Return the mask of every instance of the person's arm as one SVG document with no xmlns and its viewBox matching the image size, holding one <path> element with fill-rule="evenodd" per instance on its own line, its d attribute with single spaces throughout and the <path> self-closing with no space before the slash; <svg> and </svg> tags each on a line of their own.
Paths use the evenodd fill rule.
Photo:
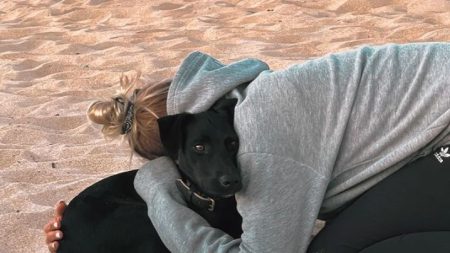
<svg viewBox="0 0 450 253">
<path fill-rule="evenodd" d="M 259 253 L 270 252 L 305 252 L 320 205 L 321 199 L 317 199 L 317 195 L 323 195 L 325 182 L 324 177 L 315 173 L 312 169 L 298 162 L 269 154 L 243 154 L 239 158 L 242 167 L 255 166 L 259 168 L 245 171 L 254 171 L 254 174 L 244 176 L 244 189 L 237 194 L 238 210 L 243 218 L 243 233 L 241 239 L 234 239 L 222 231 L 211 227 L 203 218 L 187 207 L 177 190 L 174 182 L 178 175 L 174 164 L 169 158 L 163 157 L 152 161 L 138 172 L 135 179 L 135 188 L 147 204 L 149 217 L 165 245 L 172 252 L 193 252 L 197 253 L 206 252 L 224 253 L 233 252 L 255 252 Z M 275 167 L 279 169 L 274 170 L 270 169 Z"/>
</svg>

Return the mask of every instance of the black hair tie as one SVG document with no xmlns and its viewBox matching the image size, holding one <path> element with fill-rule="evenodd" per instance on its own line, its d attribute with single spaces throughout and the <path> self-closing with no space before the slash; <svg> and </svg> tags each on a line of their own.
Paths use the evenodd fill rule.
<svg viewBox="0 0 450 253">
<path fill-rule="evenodd" d="M 121 135 L 126 134 L 130 132 L 133 124 L 134 114 L 134 103 L 130 102 L 133 101 L 134 101 L 137 93 L 138 93 L 140 89 L 136 89 L 133 93 L 132 97 L 130 99 L 127 103 L 125 109 L 125 116 L 126 114 L 123 124 L 122 122 Z"/>
<path fill-rule="evenodd" d="M 126 106 L 126 110 L 125 111 L 126 115 L 121 129 L 121 134 L 126 134 L 130 132 L 132 127 L 133 122 L 134 110 L 134 105 L 132 102 L 128 102 Z"/>
</svg>

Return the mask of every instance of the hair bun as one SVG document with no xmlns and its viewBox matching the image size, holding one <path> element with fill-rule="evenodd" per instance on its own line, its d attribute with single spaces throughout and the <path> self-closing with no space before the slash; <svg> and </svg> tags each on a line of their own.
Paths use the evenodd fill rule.
<svg viewBox="0 0 450 253">
<path fill-rule="evenodd" d="M 102 132 L 105 137 L 114 138 L 122 136 L 126 138 L 131 148 L 137 153 L 143 157 L 150 159 L 160 156 L 164 154 L 164 150 L 159 137 L 159 130 L 157 122 L 158 117 L 167 115 L 166 107 L 168 90 L 171 82 L 170 79 L 155 83 L 151 82 L 147 83 L 139 79 L 141 73 L 137 73 L 135 77 L 131 78 L 123 74 L 120 80 L 120 93 L 108 101 L 97 101 L 91 104 L 87 111 L 87 115 L 90 121 L 102 125 Z"/>
<path fill-rule="evenodd" d="M 111 137 L 115 137 L 119 135 L 124 134 L 122 127 L 126 118 L 126 107 L 129 103 L 135 101 L 129 101 L 134 99 L 136 92 L 134 92 L 132 97 L 128 98 L 130 92 L 134 90 L 135 85 L 139 82 L 140 72 L 138 72 L 134 77 L 130 78 L 126 75 L 122 75 L 120 78 L 120 92 L 109 101 L 97 101 L 92 104 L 88 109 L 87 114 L 89 119 L 94 123 L 103 125 L 102 131 L 105 136 Z"/>
<path fill-rule="evenodd" d="M 97 101 L 92 104 L 88 109 L 87 114 L 89 119 L 94 123 L 103 125 L 102 131 L 105 136 L 111 137 L 115 137 L 121 134 L 121 130 L 123 121 L 125 117 L 124 114 L 124 109 L 126 98 L 122 96 L 114 97 L 111 101 Z"/>
</svg>

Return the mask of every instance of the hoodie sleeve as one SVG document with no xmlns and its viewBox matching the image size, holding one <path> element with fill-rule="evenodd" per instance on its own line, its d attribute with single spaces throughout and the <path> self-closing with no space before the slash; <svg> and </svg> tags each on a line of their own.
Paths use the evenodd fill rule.
<svg viewBox="0 0 450 253">
<path fill-rule="evenodd" d="M 319 174 L 312 168 L 302 163 L 286 157 L 265 153 L 246 153 L 239 156 L 242 167 L 250 168 L 243 178 L 246 186 L 237 196 L 238 210 L 243 218 L 243 234 L 239 252 L 265 253 L 274 252 L 306 252 L 312 233 L 317 215 L 320 208 L 322 197 L 326 188 L 327 178 Z"/>
<path fill-rule="evenodd" d="M 307 166 L 286 158 L 265 154 L 244 154 L 239 158 L 243 166 L 256 167 L 264 173 L 257 173 L 249 175 L 252 179 L 244 190 L 237 195 L 238 209 L 243 218 L 243 232 L 242 239 L 234 239 L 223 231 L 211 227 L 203 218 L 187 207 L 185 202 L 179 195 L 173 182 L 177 177 L 175 165 L 169 158 L 163 157 L 152 161 L 138 171 L 135 180 L 135 187 L 137 191 L 147 204 L 149 217 L 167 248 L 173 253 L 194 253 L 213 252 L 217 253 L 246 252 L 250 253 L 279 252 L 305 252 L 320 204 L 319 200 L 311 202 L 313 196 L 324 189 L 325 181 L 322 176 L 318 175 Z M 299 183 L 305 191 L 297 191 L 295 187 L 283 183 L 287 181 Z M 267 175 L 275 165 L 281 169 L 277 170 L 278 175 Z M 285 187 L 263 187 L 268 184 L 273 185 L 285 185 Z M 303 214 L 309 217 L 298 217 Z M 300 200 L 292 203 L 292 199 Z"/>
</svg>

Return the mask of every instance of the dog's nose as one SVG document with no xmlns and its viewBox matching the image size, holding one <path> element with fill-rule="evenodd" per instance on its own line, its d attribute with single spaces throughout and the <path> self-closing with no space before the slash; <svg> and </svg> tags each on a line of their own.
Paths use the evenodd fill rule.
<svg viewBox="0 0 450 253">
<path fill-rule="evenodd" d="M 239 178 L 234 176 L 226 175 L 219 177 L 219 181 L 222 186 L 226 188 L 230 188 L 235 186 L 239 184 L 240 182 Z"/>
</svg>

